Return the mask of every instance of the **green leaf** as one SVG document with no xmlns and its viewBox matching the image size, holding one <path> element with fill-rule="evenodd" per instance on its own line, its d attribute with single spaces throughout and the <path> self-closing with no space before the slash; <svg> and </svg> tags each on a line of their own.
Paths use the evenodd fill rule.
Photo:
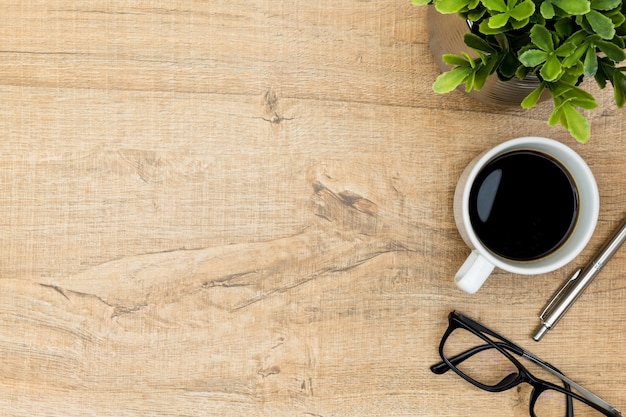
<svg viewBox="0 0 626 417">
<path fill-rule="evenodd" d="M 551 19 L 553 18 L 555 14 L 555 10 L 553 4 L 549 1 L 545 0 L 547 1 L 543 1 L 540 7 L 540 12 L 542 16 L 546 19 Z"/>
<path fill-rule="evenodd" d="M 598 60 L 597 55 L 594 48 L 589 48 L 586 53 L 584 63 L 584 67 L 585 75 L 590 77 L 595 75 L 598 69 Z"/>
<path fill-rule="evenodd" d="M 577 111 L 571 103 L 567 102 L 563 106 L 563 115 L 566 121 L 566 126 L 572 136 L 581 143 L 586 143 L 590 136 L 590 126 L 588 121 L 581 113 Z"/>
<path fill-rule="evenodd" d="M 453 54 L 442 54 L 442 59 L 446 64 L 456 66 L 464 67 L 468 67 L 471 65 L 470 64 L 467 60 L 460 56 Z"/>
<path fill-rule="evenodd" d="M 466 18 L 473 22 L 479 21 L 483 16 L 486 13 L 487 9 L 483 8 L 479 8 L 481 9 L 475 9 L 468 13 Z"/>
<path fill-rule="evenodd" d="M 548 120 L 548 125 L 550 126 L 554 126 L 558 123 L 561 118 L 562 114 L 562 105 L 558 105 L 557 107 L 556 105 Z"/>
<path fill-rule="evenodd" d="M 565 94 L 570 98 L 582 99 L 586 100 L 595 101 L 593 95 L 579 87 L 574 87 L 570 89 L 568 89 L 568 90 Z"/>
<path fill-rule="evenodd" d="M 574 30 L 574 26 L 572 21 L 570 20 L 572 19 L 560 19 L 555 22 L 554 27 L 558 35 L 564 38 L 570 36 Z M 547 3 L 541 3 L 543 4 L 541 5 L 545 4 Z"/>
<path fill-rule="evenodd" d="M 466 52 L 461 52 L 461 55 L 465 60 L 470 67 L 473 68 L 475 67 L 476 63 Z"/>
<path fill-rule="evenodd" d="M 569 42 L 576 44 L 581 44 L 583 41 L 588 40 L 590 41 L 600 39 L 600 37 L 596 35 L 590 35 L 584 30 L 581 29 L 572 34 L 568 37 L 566 41 Z"/>
<path fill-rule="evenodd" d="M 516 72 L 519 65 L 518 59 L 513 53 L 509 52 L 502 55 L 504 55 L 498 66 L 498 74 L 502 80 L 508 80 L 514 77 Z"/>
<path fill-rule="evenodd" d="M 493 74 L 496 70 L 497 66 L 502 62 L 501 55 L 502 54 L 493 54 L 488 56 L 487 57 L 487 61 L 483 67 L 483 69 L 487 71 L 489 75 Z"/>
<path fill-rule="evenodd" d="M 604 71 L 598 71 L 594 77 L 596 82 L 600 89 L 604 89 L 606 86 L 607 77 Z"/>
<path fill-rule="evenodd" d="M 576 45 L 570 42 L 566 42 L 557 48 L 555 52 L 557 56 L 562 57 L 567 57 L 575 52 L 575 51 L 577 47 Z"/>
<path fill-rule="evenodd" d="M 591 0 L 591 8 L 597 10 L 611 10 L 616 8 L 621 5 L 622 1 L 623 0 Z"/>
<path fill-rule="evenodd" d="M 547 52 L 536 49 L 532 49 L 524 52 L 519 56 L 519 61 L 525 66 L 531 68 L 536 66 L 544 62 L 548 59 L 549 53 Z"/>
<path fill-rule="evenodd" d="M 571 101 L 573 104 L 579 107 L 590 110 L 597 108 L 598 105 L 595 99 L 590 100 L 586 99 L 573 98 Z"/>
<path fill-rule="evenodd" d="M 617 107 L 622 109 L 626 100 L 626 93 L 623 89 L 619 88 L 614 88 L 614 99 Z"/>
<path fill-rule="evenodd" d="M 626 78 L 623 74 L 616 70 L 613 75 L 612 84 L 613 84 L 615 101 L 618 108 L 622 108 L 626 101 Z"/>
<path fill-rule="evenodd" d="M 519 65 L 516 71 L 515 75 L 518 79 L 522 80 L 526 78 L 529 72 L 530 72 L 528 68 L 523 65 Z"/>
<path fill-rule="evenodd" d="M 615 35 L 615 30 L 614 25 L 611 19 L 597 11 L 593 10 L 585 14 L 586 19 L 595 33 L 599 35 L 604 39 L 612 39 Z"/>
<path fill-rule="evenodd" d="M 553 98 L 556 98 L 561 97 L 565 95 L 573 89 L 576 88 L 573 86 L 568 84 L 561 81 L 560 81 L 556 83 L 552 83 L 548 86 L 550 87 L 550 92 Z"/>
<path fill-rule="evenodd" d="M 467 79 L 472 72 L 472 69 L 469 67 L 458 67 L 443 73 L 438 76 L 433 86 L 433 91 L 442 94 L 447 93 L 452 91 L 456 88 Z"/>
<path fill-rule="evenodd" d="M 484 20 L 480 22 L 479 26 L 479 30 L 482 34 L 487 35 L 497 35 L 504 32 L 505 31 L 500 28 L 494 29 L 488 26 L 488 20 Z"/>
<path fill-rule="evenodd" d="M 528 18 L 518 21 L 514 19 L 511 22 L 511 26 L 515 29 L 519 29 L 523 28 L 529 24 L 530 20 L 531 19 Z"/>
<path fill-rule="evenodd" d="M 507 36 L 497 36 L 495 38 L 498 44 L 501 51 L 508 52 L 510 49 L 510 44 L 509 40 Z"/>
<path fill-rule="evenodd" d="M 468 76 L 465 81 L 465 92 L 469 93 L 474 87 L 475 77 L 476 74 L 473 70 Z"/>
<path fill-rule="evenodd" d="M 475 73 L 474 82 L 474 89 L 478 91 L 479 90 L 481 90 L 484 85 L 490 74 L 490 70 L 488 66 L 484 65 Z"/>
<path fill-rule="evenodd" d="M 483 64 L 487 64 L 489 56 L 489 55 L 484 53 L 480 51 L 476 51 L 478 54 L 480 59 Z"/>
<path fill-rule="evenodd" d="M 435 7 L 437 11 L 443 14 L 450 14 L 457 13 L 468 5 L 468 0 L 437 0 L 435 3 Z"/>
<path fill-rule="evenodd" d="M 572 67 L 566 68 L 565 73 L 561 76 L 561 80 L 565 81 L 572 85 L 578 84 L 580 78 L 584 73 L 584 67 L 582 61 L 577 61 Z"/>
<path fill-rule="evenodd" d="M 516 20 L 520 21 L 529 18 L 534 13 L 535 9 L 535 5 L 532 0 L 526 0 L 516 5 L 510 12 L 510 15 Z"/>
<path fill-rule="evenodd" d="M 552 36 L 549 30 L 545 26 L 539 25 L 534 25 L 530 31 L 530 36 L 532 43 L 536 45 L 539 48 L 544 51 L 549 52 L 554 50 L 554 45 Z"/>
<path fill-rule="evenodd" d="M 622 48 L 611 42 L 603 41 L 596 41 L 596 45 L 601 51 L 605 53 L 608 58 L 616 62 L 620 62 L 626 59 L 626 54 Z"/>
<path fill-rule="evenodd" d="M 575 51 L 564 59 L 562 62 L 563 67 L 568 68 L 573 67 L 583 56 L 589 47 L 588 42 L 577 47 Z"/>
<path fill-rule="evenodd" d="M 615 27 L 618 28 L 625 22 L 626 22 L 626 18 L 621 12 L 617 12 L 615 13 L 610 15 L 610 17 Z"/>
<path fill-rule="evenodd" d="M 561 75 L 563 71 L 562 66 L 560 62 L 556 56 L 551 54 L 543 65 L 540 71 L 540 74 L 543 79 L 548 82 L 557 80 Z"/>
<path fill-rule="evenodd" d="M 528 109 L 534 107 L 537 103 L 543 92 L 545 88 L 544 83 L 540 83 L 529 95 L 525 97 L 521 103 L 521 108 Z"/>
<path fill-rule="evenodd" d="M 412 4 L 417 5 L 426 5 L 431 3 L 431 0 L 412 0 Z"/>
<path fill-rule="evenodd" d="M 504 27 L 508 22 L 509 18 L 510 17 L 508 13 L 498 13 L 500 14 L 496 14 L 489 18 L 488 23 L 489 27 L 493 29 L 496 29 Z"/>
<path fill-rule="evenodd" d="M 591 9 L 589 0 L 550 0 L 553 4 L 565 12 L 571 15 L 582 15 L 588 13 Z"/>
<path fill-rule="evenodd" d="M 464 40 L 465 44 L 473 49 L 489 53 L 497 52 L 493 47 L 491 47 L 487 41 L 474 33 L 469 32 L 464 35 Z"/>
<path fill-rule="evenodd" d="M 491 11 L 504 12 L 508 11 L 508 8 L 505 3 L 504 0 L 481 0 L 482 4 L 489 10 Z"/>
</svg>

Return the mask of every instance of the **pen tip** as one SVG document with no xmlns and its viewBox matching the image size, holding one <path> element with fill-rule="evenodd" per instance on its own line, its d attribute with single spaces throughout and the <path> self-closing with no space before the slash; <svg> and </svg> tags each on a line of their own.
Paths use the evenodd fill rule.
<svg viewBox="0 0 626 417">
<path fill-rule="evenodd" d="M 533 338 L 536 342 L 540 341 L 547 332 L 550 329 L 544 324 L 542 324 L 537 330 Z"/>
</svg>

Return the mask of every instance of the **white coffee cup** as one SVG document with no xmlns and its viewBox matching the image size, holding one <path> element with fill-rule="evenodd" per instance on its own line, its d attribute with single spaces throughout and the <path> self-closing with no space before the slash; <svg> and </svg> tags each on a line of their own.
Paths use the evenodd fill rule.
<svg viewBox="0 0 626 417">
<path fill-rule="evenodd" d="M 532 275 L 546 273 L 562 267 L 574 259 L 587 245 L 596 227 L 599 210 L 599 195 L 597 185 L 592 172 L 583 159 L 573 150 L 567 146 L 554 140 L 540 137 L 523 137 L 504 142 L 476 157 L 464 170 L 456 187 L 454 199 L 454 213 L 456 224 L 462 238 L 472 251 L 455 276 L 455 284 L 464 291 L 471 294 L 475 293 L 483 284 L 495 267 L 517 274 Z M 470 218 L 470 193 L 476 177 L 485 166 L 499 156 L 518 150 L 528 150 L 544 154 L 559 162 L 570 174 L 578 193 L 578 216 L 575 224 L 567 239 L 556 250 L 541 258 L 528 261 L 505 258 L 489 250 L 480 240 L 473 229 Z"/>
</svg>

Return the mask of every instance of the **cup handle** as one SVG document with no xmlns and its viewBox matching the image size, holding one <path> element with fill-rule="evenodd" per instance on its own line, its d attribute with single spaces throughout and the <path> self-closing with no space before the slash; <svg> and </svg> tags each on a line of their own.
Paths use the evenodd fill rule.
<svg viewBox="0 0 626 417">
<path fill-rule="evenodd" d="M 455 275 L 455 284 L 461 289 L 467 293 L 472 294 L 476 293 L 484 283 L 493 270 L 495 266 L 488 261 L 475 250 L 473 250 L 464 263 Z"/>
</svg>

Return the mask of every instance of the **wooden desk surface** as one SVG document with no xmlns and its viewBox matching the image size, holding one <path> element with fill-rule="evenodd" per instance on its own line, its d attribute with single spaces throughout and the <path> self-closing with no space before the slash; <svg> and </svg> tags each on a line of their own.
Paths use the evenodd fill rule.
<svg viewBox="0 0 626 417">
<path fill-rule="evenodd" d="M 525 135 L 549 136 L 570 145 L 585 158 L 598 178 L 602 204 L 597 232 L 579 261 L 585 263 L 626 213 L 626 117 L 612 105 L 611 91 L 599 92 L 600 109 L 591 113 L 593 135 L 588 145 L 577 144 L 563 129 L 546 127 L 550 102 L 530 111 L 483 106 L 459 92 L 440 97 L 430 91 L 437 72 L 427 44 L 425 9 L 412 6 L 410 0 L 330 1 L 145 1 L 97 0 L 86 2 L 15 0 L 0 4 L 0 254 L 0 414 L 4 416 L 441 416 L 528 415 L 529 386 L 496 395 L 480 391 L 454 375 L 434 376 L 428 367 L 438 360 L 437 347 L 451 309 L 467 313 L 549 361 L 588 388 L 626 412 L 625 358 L 626 332 L 626 250 L 620 251 L 561 323 L 540 344 L 531 341 L 539 310 L 558 285 L 579 263 L 550 274 L 527 279 L 498 270 L 476 296 L 456 290 L 451 278 L 469 252 L 455 230 L 451 196 L 462 168 L 479 152 L 504 140 Z"/>
</svg>

